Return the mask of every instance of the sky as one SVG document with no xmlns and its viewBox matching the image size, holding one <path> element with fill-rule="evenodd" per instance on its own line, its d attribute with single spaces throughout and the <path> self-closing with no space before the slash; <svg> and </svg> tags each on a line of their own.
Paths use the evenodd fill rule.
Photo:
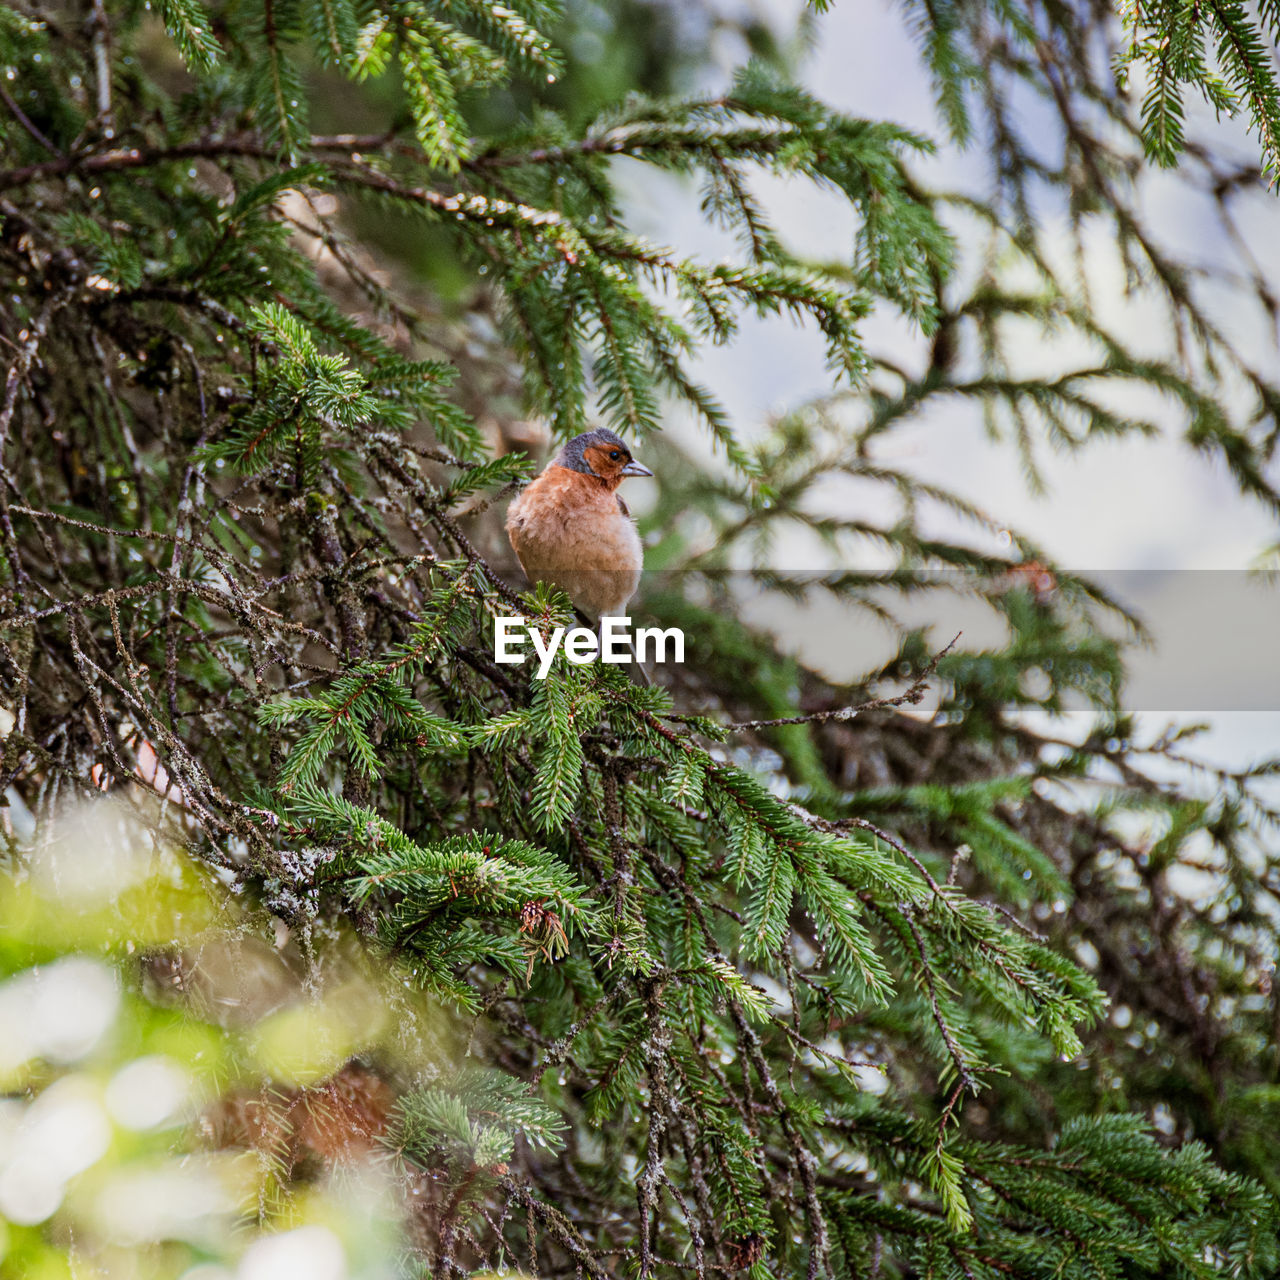
<svg viewBox="0 0 1280 1280">
<path fill-rule="evenodd" d="M 1201 752 L 1233 766 L 1280 751 L 1280 682 L 1272 672 L 1273 635 L 1280 634 L 1280 593 L 1247 572 L 1279 535 L 1273 515 L 1242 498 L 1223 466 L 1192 451 L 1171 431 L 1157 438 L 1101 442 L 1071 455 L 1044 453 L 1048 492 L 1030 491 L 1015 450 L 988 438 L 978 413 L 950 402 L 895 432 L 879 458 L 967 496 L 1045 549 L 1058 564 L 1121 582 L 1157 637 L 1154 651 L 1136 657 L 1133 691 L 1152 732 L 1159 732 L 1173 715 L 1211 721 Z M 796 75 L 813 94 L 848 114 L 890 119 L 940 139 L 944 135 L 901 7 L 881 0 L 838 0 L 817 23 Z M 743 431 L 830 388 L 819 334 L 784 322 L 745 320 L 737 340 L 703 355 L 699 373 L 724 402 Z M 678 181 L 637 167 L 626 187 L 634 229 L 717 259 L 727 246 L 698 216 L 696 195 Z M 853 220 L 835 199 L 817 198 L 809 185 L 768 180 L 756 188 L 793 246 L 816 256 L 847 256 Z M 1225 261 L 1222 237 L 1207 208 L 1174 178 L 1155 173 L 1143 184 L 1143 210 L 1165 246 L 1203 262 Z M 1166 330 L 1154 304 L 1125 295 L 1118 261 L 1104 238 L 1089 249 L 1091 282 L 1102 319 L 1127 338 L 1158 352 Z M 1227 306 L 1218 317 L 1236 343 L 1263 367 L 1275 367 L 1280 352 L 1259 317 Z M 926 173 L 934 187 L 982 189 L 983 156 L 944 145 Z M 1247 208 L 1245 224 L 1264 260 L 1276 236 L 1277 198 L 1260 191 Z M 799 6 L 791 0 L 720 0 L 721 12 L 763 14 L 780 33 L 792 29 Z M 872 350 L 902 352 L 912 344 L 900 322 L 874 317 L 864 331 Z M 1216 145 L 1252 154 L 1243 124 L 1198 121 Z M 741 62 L 745 50 L 727 31 L 713 48 L 719 66 L 707 72 L 711 83 Z M 1029 367 L 1058 355 L 1039 333 L 1026 333 L 1024 355 Z"/>
</svg>

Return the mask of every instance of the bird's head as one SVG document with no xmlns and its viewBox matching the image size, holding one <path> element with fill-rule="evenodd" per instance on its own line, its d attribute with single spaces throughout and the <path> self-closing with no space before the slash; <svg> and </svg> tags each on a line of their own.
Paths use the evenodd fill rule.
<svg viewBox="0 0 1280 1280">
<path fill-rule="evenodd" d="M 554 460 L 556 465 L 597 477 L 613 488 L 627 476 L 651 476 L 653 472 L 634 459 L 626 443 L 609 429 L 601 428 L 578 435 L 568 441 Z"/>
</svg>

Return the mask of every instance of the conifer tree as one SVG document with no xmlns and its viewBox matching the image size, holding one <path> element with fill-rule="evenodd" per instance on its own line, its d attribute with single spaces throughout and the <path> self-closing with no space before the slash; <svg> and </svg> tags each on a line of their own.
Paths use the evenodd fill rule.
<svg viewBox="0 0 1280 1280">
<path fill-rule="evenodd" d="M 0 314 L 6 366 L 0 403 L 0 674 L 7 725 L 0 790 L 37 821 L 35 837 L 7 827 L 15 876 L 70 802 L 110 790 L 161 843 L 189 848 L 209 891 L 249 901 L 249 931 L 283 930 L 314 998 L 332 996 L 355 938 L 431 1018 L 430 1036 L 370 1034 L 350 1051 L 396 1093 L 378 1142 L 407 1188 L 404 1263 L 410 1274 L 578 1276 L 1270 1276 L 1280 1267 L 1275 1043 L 1276 819 L 1264 785 L 1277 765 L 1169 782 L 1191 730 L 1144 738 L 1124 702 L 1123 606 L 1013 532 L 1008 555 L 928 532 L 939 506 L 992 530 L 989 515 L 879 459 L 878 444 L 929 401 L 978 400 L 1037 477 L 1044 447 L 1170 429 L 1231 470 L 1244 500 L 1280 510 L 1273 479 L 1280 383 L 1231 348 L 1205 301 L 1205 281 L 1149 231 L 1134 183 L 1148 157 L 1206 189 L 1229 225 L 1237 198 L 1276 171 L 1275 5 L 1049 6 L 1038 2 L 909 5 L 947 129 L 995 161 L 988 201 L 926 190 L 913 163 L 935 144 L 891 121 L 842 116 L 760 59 L 717 94 L 686 98 L 642 84 L 598 114 L 576 109 L 561 13 L 548 0 L 247 0 L 243 3 L 12 0 L 0 13 Z M 659 473 L 649 561 L 679 585 L 649 583 L 637 608 L 698 638 L 695 660 L 642 686 L 619 668 L 555 661 L 547 678 L 493 662 L 493 620 L 516 613 L 545 628 L 574 622 L 565 596 L 525 585 L 501 546 L 500 511 L 536 468 L 518 433 L 531 417 L 557 442 L 599 423 L 638 443 Z M 731 341 L 747 314 L 813 326 L 826 344 L 833 392 L 757 432 L 731 419 L 690 370 L 700 346 Z M 826 598 L 891 617 L 897 598 L 932 604 L 932 632 L 904 626 L 895 660 L 845 688 L 803 668 L 739 610 L 742 576 L 779 596 Z M 1102 226 L 1181 336 L 1181 359 L 1154 359 L 1106 328 L 1032 216 L 1042 188 L 1064 202 L 1077 231 Z M 698 183 L 706 217 L 736 236 L 737 256 L 715 264 L 634 233 L 615 189 L 619 158 Z M 755 191 L 766 173 L 839 195 L 858 228 L 846 261 L 803 261 Z M 1252 121 L 1262 163 L 1242 171 L 1202 148 L 1183 126 L 1188 89 Z M 768 568 L 771 539 L 799 526 L 846 567 L 870 544 L 894 566 L 790 578 Z M 1062 377 L 1024 376 L 1005 347 L 1011 321 L 1078 338 L 1088 357 Z M 817 486 L 835 474 L 884 489 L 899 511 L 884 521 L 815 515 Z M 906 318 L 928 346 L 920 373 L 870 353 L 859 326 L 878 307 Z M 1008 638 L 989 650 L 940 634 L 956 586 L 989 605 Z M 449 263 L 462 285 L 427 285 L 375 245 L 395 232 Z M 1019 94 L 1043 97 L 1062 128 L 1056 155 L 1019 120 Z M 1075 701 L 1096 713 L 1083 743 L 1039 726 Z M 141 1000 L 159 960 L 108 943 Z M 708 464 L 659 433 L 684 415 L 714 448 Z M 1116 411 L 1111 389 L 1138 384 L 1160 398 L 1149 416 Z M 285 1221 L 297 1168 L 287 1164 L 258 1213 Z M 1201 899 L 1178 893 L 1175 869 L 1213 872 Z M 1230 282 L 1275 312 L 1262 268 Z M 7 961 L 48 959 L 50 942 L 26 937 Z M 1108 58 L 1149 86 L 1135 103 Z M 980 270 L 953 269 L 985 237 Z M 901 713 L 938 695 L 932 719 Z"/>
</svg>

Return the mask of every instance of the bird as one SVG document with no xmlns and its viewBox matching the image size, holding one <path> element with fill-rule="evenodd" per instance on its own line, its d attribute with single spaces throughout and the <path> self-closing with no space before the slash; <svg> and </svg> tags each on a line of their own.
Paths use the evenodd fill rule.
<svg viewBox="0 0 1280 1280">
<path fill-rule="evenodd" d="M 539 475 L 510 505 L 505 526 L 512 547 L 530 582 L 547 582 L 563 590 L 583 613 L 597 617 L 622 617 L 638 586 L 643 563 L 643 549 L 636 525 L 617 490 L 626 477 L 649 477 L 654 473 L 634 459 L 628 445 L 611 430 L 599 428 L 572 437 Z"/>
</svg>

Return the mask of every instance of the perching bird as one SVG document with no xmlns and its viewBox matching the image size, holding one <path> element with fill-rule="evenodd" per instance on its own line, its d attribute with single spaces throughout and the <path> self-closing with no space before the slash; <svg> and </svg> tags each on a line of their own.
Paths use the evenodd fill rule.
<svg viewBox="0 0 1280 1280">
<path fill-rule="evenodd" d="M 601 428 L 571 438 L 535 480 L 510 505 L 505 525 L 510 542 L 529 580 L 550 583 L 564 590 L 578 608 L 595 617 L 624 616 L 626 606 L 638 587 L 644 555 L 638 532 L 617 489 L 626 476 L 650 476 L 654 473 L 633 459 L 628 447 L 614 432 Z"/>
</svg>

